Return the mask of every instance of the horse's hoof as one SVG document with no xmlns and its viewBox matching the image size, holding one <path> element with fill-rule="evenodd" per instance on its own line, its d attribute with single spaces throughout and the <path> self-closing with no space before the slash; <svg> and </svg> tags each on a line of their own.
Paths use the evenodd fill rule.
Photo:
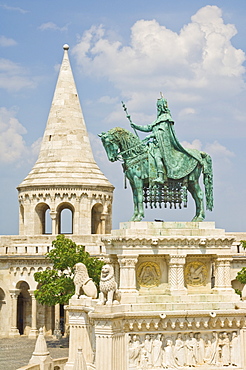
<svg viewBox="0 0 246 370">
<path fill-rule="evenodd" d="M 204 219 L 204 217 L 198 216 L 199 217 L 195 216 L 192 220 L 191 222 L 202 222 Z"/>
</svg>

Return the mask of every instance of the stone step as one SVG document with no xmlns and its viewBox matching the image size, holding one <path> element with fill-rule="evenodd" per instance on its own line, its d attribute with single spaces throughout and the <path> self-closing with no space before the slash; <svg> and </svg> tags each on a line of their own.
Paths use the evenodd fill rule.
<svg viewBox="0 0 246 370">
<path fill-rule="evenodd" d="M 137 303 L 191 303 L 195 304 L 201 302 L 207 303 L 210 302 L 212 303 L 215 302 L 233 302 L 231 303 L 238 302 L 240 299 L 239 295 L 234 294 L 191 294 L 187 295 L 172 296 L 168 295 L 139 295 L 137 298 Z"/>
<path fill-rule="evenodd" d="M 235 303 L 225 302 L 196 302 L 184 303 L 180 302 L 182 303 L 150 303 L 147 305 L 140 304 L 138 303 L 131 305 L 131 311 L 135 312 L 146 311 L 190 311 L 188 310 L 197 311 L 209 311 L 220 310 L 224 311 L 229 310 L 235 310 L 236 306 Z"/>
</svg>

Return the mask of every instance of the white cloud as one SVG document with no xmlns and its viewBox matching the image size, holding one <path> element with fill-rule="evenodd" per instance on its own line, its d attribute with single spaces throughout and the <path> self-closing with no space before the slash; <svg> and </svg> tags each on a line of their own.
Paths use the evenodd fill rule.
<svg viewBox="0 0 246 370">
<path fill-rule="evenodd" d="M 0 163 L 2 164 L 15 163 L 19 164 L 27 161 L 31 164 L 35 158 L 36 158 L 39 150 L 40 143 L 40 139 L 33 143 L 31 147 L 28 147 L 23 137 L 27 132 L 24 126 L 20 123 L 16 117 L 16 111 L 13 109 L 8 110 L 7 108 L 1 106 L 0 111 Z"/>
<path fill-rule="evenodd" d="M 0 58 L 0 87 L 9 91 L 19 91 L 20 89 L 27 88 L 33 88 L 37 85 L 36 84 L 33 79 L 29 76 L 26 70 L 18 64 L 13 62 L 10 60 L 2 58 Z"/>
<path fill-rule="evenodd" d="M 184 148 L 191 149 L 196 149 L 200 151 L 202 150 L 202 144 L 200 140 L 196 139 L 191 142 L 193 143 L 190 143 L 186 141 L 182 141 L 182 143 L 181 143 Z"/>
<path fill-rule="evenodd" d="M 16 11 L 22 14 L 25 14 L 29 12 L 29 11 L 23 9 L 19 7 L 12 7 L 5 4 L 0 4 L 0 8 L 1 7 L 6 10 L 12 11 Z"/>
<path fill-rule="evenodd" d="M 235 111 L 234 99 L 245 90 L 244 73 L 245 52 L 233 46 L 231 39 L 237 32 L 234 25 L 224 23 L 221 9 L 216 6 L 209 5 L 202 8 L 191 17 L 191 21 L 182 28 L 179 32 L 175 32 L 154 20 L 139 20 L 131 27 L 131 37 L 128 46 L 121 41 L 110 38 L 103 26 L 94 26 L 83 33 L 73 51 L 78 63 L 86 74 L 97 77 L 105 78 L 113 84 L 127 104 L 135 118 L 141 109 L 146 118 L 150 115 L 147 107 L 153 108 L 153 103 L 161 90 L 171 103 L 176 106 L 179 111 L 177 117 L 199 127 L 194 120 L 199 112 L 200 128 L 212 132 L 212 125 L 216 119 L 215 115 L 222 114 L 227 110 L 227 120 L 233 120 L 236 124 L 239 111 Z M 219 132 L 228 133 L 221 120 L 216 127 Z M 211 106 L 211 110 L 207 110 L 207 106 Z M 117 116 L 118 107 L 115 112 Z"/>
<path fill-rule="evenodd" d="M 235 157 L 235 156 L 234 152 L 231 151 L 224 146 L 219 143 L 218 141 L 213 141 L 215 142 L 206 145 L 206 150 L 213 156 L 221 157 L 229 159 Z"/>
<path fill-rule="evenodd" d="M 109 96 L 103 96 L 99 99 L 99 103 L 108 104 L 115 104 L 119 102 L 119 101 L 118 97 L 113 97 L 113 98 Z"/>
<path fill-rule="evenodd" d="M 63 32 L 63 31 L 67 31 L 68 29 L 68 24 L 62 27 L 57 26 L 55 23 L 51 22 L 46 22 L 48 23 L 44 23 L 37 28 L 41 30 L 41 31 L 52 30 Z"/>
<path fill-rule="evenodd" d="M 3 47 L 13 46 L 17 44 L 17 43 L 14 39 L 8 38 L 2 35 L 0 37 L 0 46 Z"/>
<path fill-rule="evenodd" d="M 184 148 L 195 149 L 206 152 L 215 158 L 223 158 L 221 157 L 228 159 L 235 157 L 235 153 L 228 149 L 217 141 L 215 141 L 211 143 L 207 143 L 207 144 L 203 146 L 201 141 L 199 139 L 195 139 L 190 143 L 186 141 L 182 141 L 182 143 L 181 143 Z"/>
</svg>

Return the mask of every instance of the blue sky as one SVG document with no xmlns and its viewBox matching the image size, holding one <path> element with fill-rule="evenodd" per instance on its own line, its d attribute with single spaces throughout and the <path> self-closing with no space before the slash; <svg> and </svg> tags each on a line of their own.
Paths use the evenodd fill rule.
<svg viewBox="0 0 246 370">
<path fill-rule="evenodd" d="M 207 212 L 206 221 L 215 221 L 217 227 L 224 228 L 228 231 L 246 231 L 245 207 L 246 203 L 246 151 L 245 147 L 246 97 L 245 80 L 246 26 L 245 22 L 246 0 L 196 1 L 192 0 L 120 1 L 45 0 L 41 1 L 16 1 L 0 2 L 0 168 L 1 172 L 0 185 L 0 234 L 18 234 L 18 203 L 16 187 L 30 171 L 37 158 L 41 138 L 44 131 L 63 54 L 62 45 L 67 42 L 70 46 L 69 55 L 81 103 L 95 158 L 102 171 L 116 187 L 113 208 L 113 227 L 118 228 L 119 221 L 127 221 L 132 215 L 131 189 L 123 190 L 123 177 L 120 163 L 109 163 L 99 140 L 97 134 L 116 126 L 130 128 L 120 104 L 121 100 L 125 101 L 134 122 L 144 125 L 154 120 L 156 115 L 156 101 L 161 90 L 167 98 L 175 123 L 176 134 L 185 147 L 194 147 L 207 152 L 213 157 L 215 207 L 213 212 Z M 186 210 L 147 210 L 145 220 L 161 219 L 168 221 L 189 221 L 194 215 L 194 202 L 190 199 Z"/>
</svg>

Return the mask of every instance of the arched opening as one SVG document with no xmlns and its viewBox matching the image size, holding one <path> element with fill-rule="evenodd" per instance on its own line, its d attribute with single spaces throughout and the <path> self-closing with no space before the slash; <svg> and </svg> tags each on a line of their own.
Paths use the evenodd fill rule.
<svg viewBox="0 0 246 370">
<path fill-rule="evenodd" d="M 91 214 L 91 233 L 94 234 L 100 234 L 104 233 L 103 229 L 102 220 L 102 216 L 103 208 L 102 204 L 97 203 L 92 207 Z"/>
<path fill-rule="evenodd" d="M 58 219 L 59 220 L 58 225 L 58 234 L 72 234 L 73 232 L 73 226 L 74 212 L 74 208 L 71 204 L 66 202 L 59 205 L 57 209 Z"/>
<path fill-rule="evenodd" d="M 35 218 L 34 222 L 35 234 L 44 234 L 49 233 L 48 230 L 51 229 L 51 220 L 49 214 L 50 213 L 47 213 L 47 210 L 50 210 L 49 206 L 45 203 L 40 203 L 36 206 L 35 211 Z"/>
<path fill-rule="evenodd" d="M 28 335 L 31 327 L 31 297 L 29 291 L 29 286 L 26 282 L 22 281 L 17 284 L 17 287 L 20 291 L 17 301 L 17 327 L 21 336 L 22 334 Z"/>
<path fill-rule="evenodd" d="M 50 208 L 48 208 L 45 212 L 45 230 L 44 234 L 52 234 L 52 221 L 50 215 Z"/>
</svg>

